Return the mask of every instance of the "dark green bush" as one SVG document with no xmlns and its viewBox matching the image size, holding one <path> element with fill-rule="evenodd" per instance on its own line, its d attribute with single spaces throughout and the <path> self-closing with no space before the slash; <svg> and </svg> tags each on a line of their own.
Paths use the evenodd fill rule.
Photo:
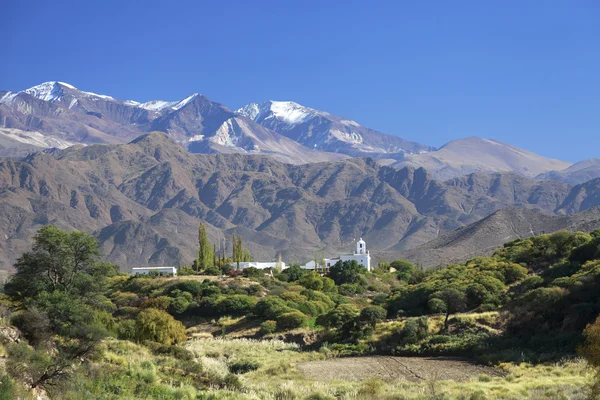
<svg viewBox="0 0 600 400">
<path fill-rule="evenodd" d="M 299 311 L 293 311 L 282 314 L 277 320 L 277 326 L 278 330 L 287 330 L 294 329 L 300 327 L 305 324 L 308 319 L 306 315 Z"/>
<path fill-rule="evenodd" d="M 231 372 L 235 374 L 243 374 L 256 370 L 260 368 L 260 364 L 256 362 L 250 361 L 239 361 L 228 364 L 228 367 Z"/>
</svg>

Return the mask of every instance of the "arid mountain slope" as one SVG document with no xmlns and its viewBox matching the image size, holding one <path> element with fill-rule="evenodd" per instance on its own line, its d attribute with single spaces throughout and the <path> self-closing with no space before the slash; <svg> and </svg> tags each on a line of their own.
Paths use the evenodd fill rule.
<svg viewBox="0 0 600 400">
<path fill-rule="evenodd" d="M 550 215 L 523 208 L 510 207 L 502 209 L 479 221 L 460 229 L 442 234 L 439 238 L 409 250 L 397 253 L 381 253 L 381 259 L 405 258 L 420 264 L 426 267 L 463 262 L 476 256 L 490 255 L 506 242 L 518 239 L 562 230 L 579 231 L 589 232 L 600 227 L 600 208 L 597 207 L 580 213 L 569 215 Z"/>
<path fill-rule="evenodd" d="M 550 179 L 563 181 L 563 182 L 575 185 L 583 183 L 596 178 L 600 178 L 600 158 L 594 158 L 578 162 L 562 170 L 551 171 L 538 175 L 536 179 L 546 180 Z"/>
<path fill-rule="evenodd" d="M 444 180 L 477 172 L 488 173 L 510 171 L 532 178 L 547 171 L 562 169 L 568 167 L 569 163 L 563 161 L 546 158 L 511 145 L 499 142 L 494 140 L 473 137 L 465 139 L 457 140 L 448 143 L 436 151 L 420 154 L 407 154 L 403 160 L 393 164 L 397 168 L 408 166 L 416 168 L 423 167 L 432 174 L 435 178 Z"/>
<path fill-rule="evenodd" d="M 211 241 L 229 243 L 232 234 L 237 231 L 257 258 L 273 258 L 280 252 L 288 262 L 309 260 L 316 249 L 331 254 L 351 250 L 353 241 L 361 235 L 373 251 L 409 249 L 435 238 L 441 234 L 478 220 L 501 208 L 515 205 L 552 213 L 569 193 L 570 186 L 559 182 L 534 181 L 515 174 L 474 175 L 445 182 L 435 181 L 422 169 L 382 167 L 371 159 L 355 159 L 300 165 L 283 164 L 269 157 L 234 154 L 195 155 L 190 153 L 164 134 L 152 133 L 138 138 L 128 144 L 75 147 L 52 153 L 37 153 L 20 160 L 0 161 L 0 259 L 6 269 L 22 249 L 27 249 L 29 237 L 43 224 L 52 223 L 67 228 L 94 231 L 109 259 L 129 265 L 189 263 L 194 257 L 198 222 L 205 221 Z"/>
</svg>

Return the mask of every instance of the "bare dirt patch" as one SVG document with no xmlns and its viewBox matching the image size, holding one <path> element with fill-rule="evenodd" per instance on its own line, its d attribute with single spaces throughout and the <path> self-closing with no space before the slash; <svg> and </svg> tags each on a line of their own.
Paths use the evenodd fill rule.
<svg viewBox="0 0 600 400">
<path fill-rule="evenodd" d="M 419 382 L 430 379 L 445 380 L 466 381 L 483 374 L 491 376 L 503 376 L 502 371 L 491 367 L 472 363 L 464 360 L 450 358 L 430 357 L 432 358 L 414 357 L 372 356 L 374 357 L 353 357 L 301 363 L 296 366 L 308 378 L 323 380 L 351 380 L 356 381 L 375 377 L 385 380 L 405 380 L 415 382 Z"/>
</svg>

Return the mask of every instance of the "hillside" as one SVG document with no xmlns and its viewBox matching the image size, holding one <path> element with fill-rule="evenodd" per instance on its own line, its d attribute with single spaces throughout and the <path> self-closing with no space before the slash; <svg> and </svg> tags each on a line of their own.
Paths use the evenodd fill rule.
<svg viewBox="0 0 600 400">
<path fill-rule="evenodd" d="M 154 133 L 140 137 L 129 144 L 76 147 L 53 153 L 37 153 L 20 160 L 0 161 L 0 248 L 5 270 L 12 262 L 16 254 L 28 248 L 31 235 L 43 224 L 51 223 L 66 229 L 78 229 L 96 233 L 108 258 L 124 265 L 156 265 L 184 263 L 195 259 L 197 227 L 201 220 L 207 222 L 210 241 L 230 247 L 231 234 L 240 233 L 254 257 L 274 259 L 279 252 L 289 262 L 304 262 L 313 257 L 315 249 L 330 254 L 350 251 L 355 238 L 363 236 L 372 251 L 409 249 L 433 239 L 440 234 L 476 221 L 503 207 L 518 206 L 552 213 L 569 193 L 570 186 L 559 182 L 529 180 L 515 174 L 477 175 L 446 182 L 435 181 L 424 169 L 406 168 L 399 170 L 379 165 L 371 159 L 356 159 L 300 165 L 283 164 L 269 157 L 233 154 L 213 155 L 193 155 L 162 133 Z"/>
<path fill-rule="evenodd" d="M 563 181 L 563 182 L 575 185 L 583 183 L 596 178 L 600 178 L 600 159 L 596 158 L 581 161 L 574 164 L 565 169 L 546 172 L 537 176 L 537 179 L 545 180 L 550 179 Z"/>
<path fill-rule="evenodd" d="M 511 145 L 494 140 L 472 137 L 464 139 L 451 141 L 436 151 L 420 154 L 407 154 L 404 159 L 392 164 L 398 168 L 406 166 L 417 168 L 422 167 L 429 171 L 435 178 L 443 180 L 478 172 L 490 173 L 495 172 L 511 171 L 527 177 L 533 178 L 544 172 L 569 167 L 569 163 L 553 159 L 549 159 Z"/>
<path fill-rule="evenodd" d="M 382 258 L 392 259 L 398 257 L 407 259 L 427 267 L 464 262 L 473 257 L 490 255 L 505 243 L 517 239 L 555 232 L 560 230 L 577 231 L 591 231 L 600 227 L 600 206 L 574 215 L 550 215 L 524 208 L 508 207 L 495 212 L 489 216 L 467 226 L 441 235 L 436 239 L 409 250 L 391 254 L 382 253 Z"/>
</svg>

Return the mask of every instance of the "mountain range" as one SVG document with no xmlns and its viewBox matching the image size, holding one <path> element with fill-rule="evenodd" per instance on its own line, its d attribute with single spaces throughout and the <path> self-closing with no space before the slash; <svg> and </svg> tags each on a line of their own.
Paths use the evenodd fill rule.
<svg viewBox="0 0 600 400">
<path fill-rule="evenodd" d="M 261 103 L 251 103 L 234 111 L 197 93 L 176 101 L 155 100 L 144 102 L 117 99 L 111 96 L 82 91 L 67 83 L 52 80 L 18 92 L 0 91 L 0 156 L 18 157 L 45 148 L 65 148 L 76 144 L 127 143 L 139 136 L 154 131 L 163 131 L 191 152 L 208 154 L 221 153 L 257 154 L 270 156 L 281 162 L 296 164 L 330 161 L 351 157 L 370 157 L 385 165 L 391 165 L 398 169 L 408 166 L 416 168 L 423 167 L 439 181 L 478 172 L 513 172 L 530 178 L 561 180 L 570 184 L 582 183 L 592 177 L 600 177 L 600 163 L 595 159 L 572 165 L 560 160 L 549 159 L 499 141 L 474 137 L 455 140 L 439 148 L 413 142 L 363 126 L 354 120 L 307 107 L 290 101 L 269 101 Z"/>
<path fill-rule="evenodd" d="M 191 262 L 195 257 L 198 223 L 204 221 L 211 242 L 231 248 L 231 234 L 237 232 L 257 259 L 274 258 L 280 253 L 288 262 L 306 262 L 317 251 L 332 254 L 350 251 L 355 239 L 362 236 L 374 254 L 401 254 L 482 219 L 504 208 L 513 206 L 549 214 L 569 215 L 598 205 L 600 179 L 573 187 L 563 182 L 534 180 L 514 173 L 476 173 L 443 181 L 436 180 L 423 168 L 381 166 L 373 158 L 357 158 L 297 165 L 282 163 L 268 156 L 233 154 L 192 154 L 164 133 L 150 133 L 137 138 L 128 144 L 76 146 L 54 152 L 39 152 L 20 158 L 0 160 L 0 259 L 5 270 L 22 251 L 28 248 L 31 237 L 40 226 L 51 223 L 63 228 L 85 230 L 96 234 L 108 259 L 124 266 L 145 265 L 174 265 Z"/>
<path fill-rule="evenodd" d="M 182 100 L 138 102 L 82 91 L 67 83 L 47 82 L 19 92 L 0 91 L 0 269 L 9 269 L 18 254 L 29 248 L 32 235 L 45 223 L 94 233 L 108 259 L 124 266 L 186 264 L 195 258 L 198 223 L 205 222 L 211 242 L 230 250 L 232 235 L 237 232 L 257 259 L 274 259 L 279 253 L 289 262 L 306 262 L 316 251 L 334 255 L 351 250 L 353 241 L 362 236 L 375 256 L 382 259 L 404 257 L 429 266 L 488 252 L 510 239 L 557 230 L 600 226 L 595 209 L 600 203 L 600 163 L 597 158 L 573 164 L 546 158 L 495 140 L 472 137 L 453 141 L 438 149 L 365 127 L 352 120 L 290 102 L 269 101 L 249 104 L 234 111 L 195 92 Z"/>
</svg>

